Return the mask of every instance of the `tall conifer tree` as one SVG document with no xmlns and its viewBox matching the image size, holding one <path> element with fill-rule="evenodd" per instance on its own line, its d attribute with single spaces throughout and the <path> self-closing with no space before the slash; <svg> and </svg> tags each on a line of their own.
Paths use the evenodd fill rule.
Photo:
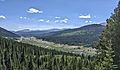
<svg viewBox="0 0 120 70">
<path fill-rule="evenodd" d="M 115 70 L 120 70 L 120 2 L 119 0 L 118 6 L 114 11 L 114 12 L 111 17 L 107 20 L 107 24 L 106 28 L 102 34 L 100 39 L 99 42 L 96 47 L 98 50 L 98 61 L 101 62 L 97 64 L 103 68 L 110 68 L 106 70 L 112 70 L 110 69 L 115 68 Z M 116 66 L 118 67 L 114 66 L 115 65 L 118 65 Z M 114 64 L 113 66 L 113 62 Z"/>
</svg>

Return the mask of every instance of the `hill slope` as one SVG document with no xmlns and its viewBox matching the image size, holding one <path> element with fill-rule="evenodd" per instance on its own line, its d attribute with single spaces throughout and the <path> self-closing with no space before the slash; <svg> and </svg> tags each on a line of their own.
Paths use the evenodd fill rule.
<svg viewBox="0 0 120 70">
<path fill-rule="evenodd" d="M 98 39 L 98 38 L 103 30 L 104 30 L 105 26 L 98 24 L 92 24 L 90 25 L 84 26 L 80 28 L 72 29 L 63 30 L 63 31 L 52 32 L 41 37 L 37 37 L 40 38 L 41 38 L 41 39 L 53 42 L 62 44 L 77 45 L 81 45 L 88 44 L 89 45 L 94 44 L 94 41 L 95 43 Z"/>
<path fill-rule="evenodd" d="M 75 54 L 67 52 L 63 52 L 50 49 L 39 47 L 32 45 L 27 44 L 13 41 L 14 40 L 6 39 L 0 37 L 0 70 L 75 70 L 73 69 L 78 70 L 82 70 L 80 69 L 86 68 L 85 70 L 88 70 L 89 68 L 94 66 L 93 63 L 94 65 L 93 60 L 94 62 L 93 57 L 89 56 L 84 56 L 84 55 L 82 56 Z M 84 66 L 87 66 L 87 69 L 86 67 Z"/>
<path fill-rule="evenodd" d="M 6 29 L 0 27 L 0 36 L 9 37 L 17 37 L 19 36 L 11 32 L 6 30 Z"/>
</svg>

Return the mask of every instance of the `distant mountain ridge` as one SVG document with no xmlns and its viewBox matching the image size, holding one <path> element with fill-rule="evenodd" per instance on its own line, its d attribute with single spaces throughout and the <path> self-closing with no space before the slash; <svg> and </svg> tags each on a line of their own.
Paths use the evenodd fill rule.
<svg viewBox="0 0 120 70">
<path fill-rule="evenodd" d="M 106 25 L 98 24 L 91 24 L 89 25 L 83 26 L 79 28 L 69 29 L 61 29 L 63 30 L 59 29 L 55 29 L 43 30 L 29 30 L 27 29 L 14 32 L 16 34 L 21 35 L 19 36 L 32 37 L 32 36 L 48 41 L 62 44 L 77 45 L 91 45 L 95 44 L 96 41 L 98 41 L 98 39 L 102 31 L 104 30 L 105 26 Z"/>
<path fill-rule="evenodd" d="M 104 30 L 105 26 L 100 24 L 90 24 L 92 25 L 87 25 L 79 28 L 71 29 L 61 30 L 63 31 L 52 32 L 41 37 L 39 37 L 41 36 L 37 37 L 47 41 L 58 43 L 62 44 L 77 45 L 81 45 L 86 44 L 90 45 L 96 43 L 94 42 L 98 41 L 98 39 L 102 31 Z"/>
<path fill-rule="evenodd" d="M 99 24 L 106 26 L 108 24 L 105 22 Z"/>
<path fill-rule="evenodd" d="M 23 29 L 25 30 L 13 31 L 14 33 L 19 35 L 22 36 L 28 37 L 35 36 L 41 36 L 48 33 L 53 32 L 59 31 L 63 29 L 54 29 L 42 30 L 35 30 Z"/>
<path fill-rule="evenodd" d="M 28 29 L 25 29 L 17 31 L 18 32 L 30 32 L 32 30 Z M 15 30 L 14 32 L 16 32 Z"/>
<path fill-rule="evenodd" d="M 20 37 L 18 35 L 11 32 L 5 29 L 0 27 L 0 36 L 7 37 Z"/>
</svg>

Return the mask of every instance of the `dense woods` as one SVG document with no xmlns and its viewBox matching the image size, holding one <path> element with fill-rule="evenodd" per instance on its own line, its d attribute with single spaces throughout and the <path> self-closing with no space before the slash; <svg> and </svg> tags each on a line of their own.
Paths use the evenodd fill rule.
<svg viewBox="0 0 120 70">
<path fill-rule="evenodd" d="M 70 53 L 57 51 L 48 49 L 46 49 L 39 47 L 35 46 L 22 43 L 20 43 L 10 40 L 2 38 L 0 38 L 0 70 L 43 70 L 41 69 L 46 70 L 93 70 L 94 64 L 93 59 L 94 61 L 94 58 L 90 56 L 78 55 Z"/>
</svg>

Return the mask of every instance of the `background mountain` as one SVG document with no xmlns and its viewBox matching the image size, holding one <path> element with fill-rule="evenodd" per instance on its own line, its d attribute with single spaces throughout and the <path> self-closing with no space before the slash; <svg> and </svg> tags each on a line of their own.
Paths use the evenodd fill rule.
<svg viewBox="0 0 120 70">
<path fill-rule="evenodd" d="M 0 27 L 0 36 L 9 37 L 20 37 L 18 35 L 11 32 L 5 29 Z"/>
<path fill-rule="evenodd" d="M 52 42 L 61 44 L 76 45 L 83 45 L 87 46 L 92 45 L 97 41 L 102 31 L 104 30 L 105 26 L 104 24 L 106 23 L 103 23 L 99 24 L 93 24 L 84 26 L 79 28 L 71 29 L 57 29 L 41 30 L 33 30 L 35 31 L 27 29 L 14 32 L 16 34 L 21 35 L 19 36 L 31 37 L 33 36 L 39 38 L 39 39 L 43 39 L 43 40 Z"/>
<path fill-rule="evenodd" d="M 14 31 L 15 32 L 19 32 L 17 33 L 22 32 L 30 32 L 32 30 L 28 29 L 22 29 L 24 30 Z"/>
<path fill-rule="evenodd" d="M 34 37 L 38 36 L 36 37 L 40 36 L 44 36 L 42 35 L 47 34 L 51 32 L 54 32 L 62 30 L 63 29 L 54 29 L 42 30 L 33 30 L 26 29 L 18 31 L 13 31 L 14 33 L 19 35 L 22 36 L 29 37 L 36 36 Z"/>
<path fill-rule="evenodd" d="M 90 24 L 92 25 L 88 25 L 78 28 L 74 29 L 70 29 L 54 32 L 52 32 L 48 34 L 46 34 L 43 36 L 42 37 L 38 36 L 37 38 L 42 38 L 40 39 L 46 40 L 52 42 L 63 44 L 76 45 L 87 45 L 85 46 L 93 45 L 98 39 L 102 31 L 104 30 L 105 26 L 100 24 Z"/>
</svg>

